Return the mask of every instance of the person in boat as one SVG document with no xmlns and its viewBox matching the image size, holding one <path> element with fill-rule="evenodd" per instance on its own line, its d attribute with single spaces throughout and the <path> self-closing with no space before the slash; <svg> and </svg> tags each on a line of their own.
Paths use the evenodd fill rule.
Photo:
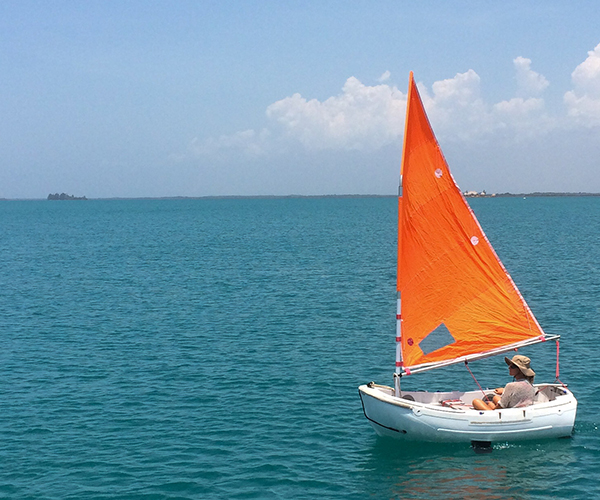
<svg viewBox="0 0 600 500">
<path fill-rule="evenodd" d="M 511 359 L 505 357 L 505 361 L 509 368 L 509 373 L 514 377 L 515 381 L 507 384 L 505 388 L 498 388 L 494 390 L 495 394 L 492 401 L 486 402 L 480 399 L 473 400 L 472 404 L 475 409 L 480 410 L 493 410 L 501 408 L 505 408 L 524 407 L 532 404 L 535 396 L 535 389 L 532 384 L 534 379 L 535 373 L 530 367 L 530 359 L 522 355 L 516 355 Z"/>
</svg>

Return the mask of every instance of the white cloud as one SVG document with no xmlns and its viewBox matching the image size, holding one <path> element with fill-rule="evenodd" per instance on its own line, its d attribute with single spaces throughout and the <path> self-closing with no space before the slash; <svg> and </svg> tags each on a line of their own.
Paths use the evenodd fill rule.
<svg viewBox="0 0 600 500">
<path fill-rule="evenodd" d="M 519 97 L 500 102 L 493 106 L 494 118 L 495 125 L 497 129 L 513 130 L 519 134 L 514 135 L 516 140 L 526 140 L 546 133 L 556 128 L 558 122 L 546 113 L 544 100 L 540 98 L 531 98 L 525 99 Z"/>
<path fill-rule="evenodd" d="M 445 103 L 451 103 L 451 105 L 466 106 L 470 106 L 475 102 L 480 101 L 480 78 L 474 70 L 470 69 L 466 73 L 458 74 L 453 78 L 435 82 L 433 83 L 432 88 L 435 97 L 435 101 L 440 104 Z"/>
<path fill-rule="evenodd" d="M 269 130 L 264 129 L 259 132 L 250 129 L 230 135 L 223 135 L 216 138 L 209 138 L 201 141 L 197 138 L 193 139 L 188 146 L 189 152 L 192 156 L 213 156 L 217 155 L 222 151 L 236 151 L 251 157 L 258 157 L 264 155 L 269 148 L 269 139 L 271 134 Z"/>
<path fill-rule="evenodd" d="M 281 128 L 285 136 L 296 139 L 306 148 L 310 150 L 337 149 L 377 149 L 396 140 L 401 135 L 403 128 L 403 116 L 406 103 L 406 96 L 396 88 L 387 85 L 367 86 L 354 77 L 349 77 L 344 86 L 341 93 L 322 102 L 315 99 L 308 100 L 299 94 L 295 94 L 272 104 L 266 109 L 267 117 Z"/>
<path fill-rule="evenodd" d="M 564 97 L 564 101 L 568 109 L 568 114 L 577 124 L 590 127 L 600 125 L 600 43 L 593 51 L 589 51 L 587 59 L 576 68 L 571 75 L 574 89 L 565 93 Z"/>
<path fill-rule="evenodd" d="M 470 69 L 466 72 L 456 74 L 453 78 L 434 82 L 432 86 L 432 96 L 424 85 L 419 85 L 419 89 L 422 99 L 437 136 L 450 140 L 458 139 L 462 140 L 491 131 L 493 127 L 489 110 L 480 95 L 480 78 L 474 70 Z"/>
<path fill-rule="evenodd" d="M 516 69 L 516 77 L 518 85 L 518 92 L 521 97 L 538 96 L 549 86 L 548 80 L 542 75 L 530 69 L 532 61 L 529 59 L 519 56 L 513 60 L 514 65 Z"/>
<path fill-rule="evenodd" d="M 266 110 L 267 126 L 262 131 L 248 130 L 218 137 L 192 141 L 187 154 L 196 157 L 221 157 L 234 154 L 255 158 L 272 154 L 289 154 L 299 147 L 306 152 L 327 151 L 374 151 L 391 144 L 399 144 L 403 132 L 406 95 L 390 84 L 365 85 L 355 77 L 349 77 L 340 93 L 324 100 L 308 99 L 297 93 L 268 105 Z M 565 94 L 564 99 L 568 109 L 568 116 L 550 115 L 540 94 L 550 85 L 547 79 L 531 69 L 531 60 L 520 56 L 513 60 L 518 84 L 517 96 L 496 103 L 486 103 L 481 94 L 481 78 L 473 69 L 433 83 L 430 89 L 419 82 L 419 90 L 434 129 L 441 141 L 467 143 L 484 138 L 516 141 L 542 137 L 554 130 L 575 126 L 600 126 L 600 44 L 572 73 L 573 89 Z M 378 80 L 387 82 L 392 74 L 386 70 Z"/>
<path fill-rule="evenodd" d="M 600 44 L 598 44 L 593 51 L 589 51 L 587 59 L 574 70 L 572 74 L 572 80 L 575 86 L 580 89 L 583 90 L 595 98 L 600 98 Z"/>
<path fill-rule="evenodd" d="M 386 71 L 379 77 L 378 81 L 381 83 L 389 80 L 391 76 L 391 75 L 390 71 Z"/>
<path fill-rule="evenodd" d="M 508 101 L 503 101 L 494 105 L 494 109 L 498 114 L 507 116 L 518 117 L 524 117 L 529 115 L 544 108 L 544 103 L 542 99 L 536 98 L 522 99 L 524 98 L 514 98 Z"/>
</svg>

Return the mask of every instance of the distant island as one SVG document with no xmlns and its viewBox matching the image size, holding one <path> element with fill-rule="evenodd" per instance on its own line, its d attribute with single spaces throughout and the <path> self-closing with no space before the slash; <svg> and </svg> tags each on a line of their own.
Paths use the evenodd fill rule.
<svg viewBox="0 0 600 500">
<path fill-rule="evenodd" d="M 56 193 L 54 194 L 50 194 L 48 195 L 47 200 L 87 200 L 86 196 L 81 197 L 77 197 L 63 193 L 60 194 Z"/>
</svg>

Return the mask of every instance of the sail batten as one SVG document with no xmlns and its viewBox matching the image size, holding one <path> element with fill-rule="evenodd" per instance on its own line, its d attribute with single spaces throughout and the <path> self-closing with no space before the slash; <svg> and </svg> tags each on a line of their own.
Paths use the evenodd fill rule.
<svg viewBox="0 0 600 500">
<path fill-rule="evenodd" d="M 400 341 L 402 366 L 411 373 L 489 355 L 545 339 L 545 335 L 514 283 L 493 249 L 474 214 L 453 178 L 431 127 L 411 72 L 409 83 L 401 175 L 402 189 L 399 193 L 398 214 L 398 267 L 397 288 L 402 301 L 401 337 Z M 448 331 L 449 344 L 426 352 L 421 348 L 428 342 L 422 343 L 442 325 Z"/>
</svg>

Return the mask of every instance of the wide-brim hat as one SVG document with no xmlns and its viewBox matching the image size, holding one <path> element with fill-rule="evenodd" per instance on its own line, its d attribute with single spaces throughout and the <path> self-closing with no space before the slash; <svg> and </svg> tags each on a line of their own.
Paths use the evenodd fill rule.
<svg viewBox="0 0 600 500">
<path fill-rule="evenodd" d="M 530 377 L 535 376 L 535 372 L 530 368 L 530 360 L 528 357 L 521 355 L 516 355 L 511 359 L 505 356 L 505 361 L 508 366 L 515 365 L 525 376 Z"/>
</svg>

